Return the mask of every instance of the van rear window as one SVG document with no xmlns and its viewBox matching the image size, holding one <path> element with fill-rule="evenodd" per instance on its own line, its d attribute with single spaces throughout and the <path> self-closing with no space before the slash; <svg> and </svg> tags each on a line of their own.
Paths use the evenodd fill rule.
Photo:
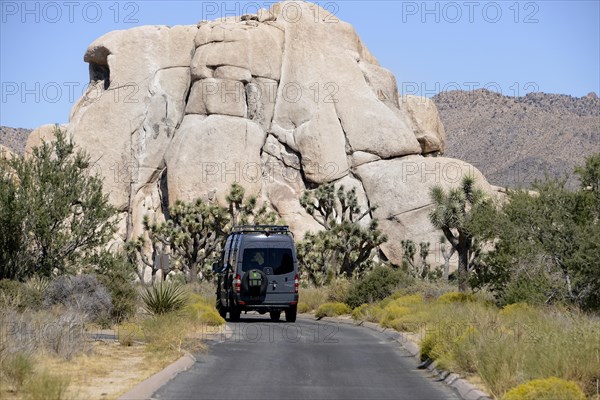
<svg viewBox="0 0 600 400">
<path fill-rule="evenodd" d="M 266 249 L 260 248 L 249 248 L 244 250 L 242 262 L 242 270 L 245 272 L 254 269 L 264 270 L 266 268 L 271 268 L 273 275 L 281 275 L 290 273 L 294 271 L 292 250 L 288 248 L 270 248 Z"/>
</svg>

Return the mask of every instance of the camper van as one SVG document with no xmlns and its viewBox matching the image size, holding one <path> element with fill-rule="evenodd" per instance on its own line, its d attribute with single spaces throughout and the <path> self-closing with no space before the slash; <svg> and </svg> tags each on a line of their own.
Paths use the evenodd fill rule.
<svg viewBox="0 0 600 400">
<path fill-rule="evenodd" d="M 286 322 L 295 322 L 297 313 L 299 276 L 298 275 L 298 265 L 293 237 L 287 226 L 273 225 L 235 226 L 227 238 L 224 250 L 218 262 L 213 265 L 213 269 L 217 274 L 217 293 L 216 308 L 224 319 L 229 314 L 229 321 L 239 321 L 242 312 L 257 311 L 261 314 L 269 312 L 271 320 L 278 321 L 284 311 Z"/>
</svg>

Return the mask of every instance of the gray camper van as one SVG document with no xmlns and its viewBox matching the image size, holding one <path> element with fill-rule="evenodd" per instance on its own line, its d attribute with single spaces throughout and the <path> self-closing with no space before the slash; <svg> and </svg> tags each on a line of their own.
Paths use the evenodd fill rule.
<svg viewBox="0 0 600 400">
<path fill-rule="evenodd" d="M 295 322 L 297 313 L 298 295 L 298 265 L 293 237 L 287 226 L 271 225 L 235 226 L 227 238 L 224 250 L 219 261 L 213 265 L 213 270 L 218 273 L 216 306 L 221 316 L 225 318 L 228 312 L 230 321 L 238 321 L 242 311 L 257 311 L 262 314 L 269 312 L 272 321 L 278 321 L 283 310 L 287 322 Z"/>
</svg>

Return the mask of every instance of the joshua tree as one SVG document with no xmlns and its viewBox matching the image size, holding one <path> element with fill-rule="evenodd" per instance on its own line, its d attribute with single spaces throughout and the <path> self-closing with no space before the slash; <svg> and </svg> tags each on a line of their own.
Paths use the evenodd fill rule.
<svg viewBox="0 0 600 400">
<path fill-rule="evenodd" d="M 464 176 L 460 187 L 452 189 L 447 192 L 437 185 L 431 189 L 430 194 L 434 207 L 429 216 L 432 224 L 443 231 L 445 237 L 457 253 L 459 258 L 458 273 L 458 283 L 460 291 L 466 291 L 468 287 L 468 275 L 478 251 L 478 247 L 469 231 L 468 227 L 471 217 L 473 208 L 478 206 L 484 202 L 485 194 L 479 189 L 475 189 L 475 179 L 471 176 Z"/>
<path fill-rule="evenodd" d="M 301 205 L 326 229 L 315 234 L 307 233 L 304 241 L 298 244 L 298 255 L 305 272 L 315 285 L 321 285 L 326 283 L 336 276 L 345 276 L 349 277 L 358 272 L 363 272 L 371 266 L 374 257 L 373 249 L 386 241 L 387 237 L 379 230 L 377 221 L 373 219 L 366 228 L 357 223 L 366 215 L 374 211 L 376 207 L 368 207 L 365 211 L 359 206 L 355 188 L 346 191 L 342 185 L 336 190 L 333 183 L 321 186 L 313 191 L 305 191 L 300 201 Z"/>
<path fill-rule="evenodd" d="M 156 256 L 163 253 L 170 254 L 187 275 L 189 282 L 193 282 L 204 265 L 214 257 L 222 246 L 229 228 L 238 224 L 253 223 L 275 223 L 278 219 L 276 214 L 265 205 L 256 211 L 257 201 L 253 196 L 245 200 L 245 190 L 239 185 L 233 184 L 227 197 L 229 208 L 224 208 L 215 203 L 204 201 L 200 199 L 190 203 L 178 201 L 169 209 L 169 220 L 161 223 L 153 222 L 146 216 L 143 221 L 145 233 L 133 241 L 128 242 L 127 249 L 132 259 L 152 268 L 152 274 L 153 282 L 158 269 L 153 261 Z M 145 251 L 147 236 L 152 247 L 152 259 L 148 258 Z"/>
<path fill-rule="evenodd" d="M 452 245 L 448 246 L 447 241 L 444 235 L 442 235 L 439 242 L 441 246 L 441 252 L 444 259 L 443 279 L 448 282 L 449 276 L 449 268 L 450 260 L 456 250 Z"/>
<path fill-rule="evenodd" d="M 417 247 L 413 241 L 409 239 L 400 241 L 403 249 L 403 262 L 411 275 L 420 278 L 428 279 L 429 273 L 429 265 L 426 259 L 429 254 L 430 244 L 429 242 L 421 242 L 419 245 L 419 256 L 420 262 L 415 264 L 415 256 L 417 252 Z"/>
</svg>

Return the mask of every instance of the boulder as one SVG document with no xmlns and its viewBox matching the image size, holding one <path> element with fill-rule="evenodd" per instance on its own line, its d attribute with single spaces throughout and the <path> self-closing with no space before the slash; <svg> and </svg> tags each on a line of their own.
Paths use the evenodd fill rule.
<svg viewBox="0 0 600 400">
<path fill-rule="evenodd" d="M 439 116 L 437 108 L 431 99 L 425 97 L 409 95 L 399 96 L 400 109 L 406 117 L 407 123 L 420 143 L 423 154 L 436 153 L 443 154 L 445 149 L 446 135 L 444 127 Z"/>
<path fill-rule="evenodd" d="M 262 180 L 262 167 L 260 154 L 267 135 L 257 124 L 244 118 L 221 115 L 211 115 L 207 117 L 199 115 L 186 115 L 175 137 L 165 155 L 167 174 L 169 204 L 173 204 L 176 199 L 191 201 L 199 197 L 209 200 L 216 200 L 223 205 L 227 204 L 226 197 L 232 184 L 237 183 L 246 189 L 246 194 L 257 196 L 261 194 Z"/>
<path fill-rule="evenodd" d="M 442 232 L 433 227 L 429 220 L 429 213 L 432 209 L 432 201 L 429 194 L 432 187 L 438 185 L 447 190 L 459 185 L 463 177 L 469 175 L 475 177 L 476 185 L 489 195 L 494 197 L 494 191 L 480 172 L 473 166 L 460 160 L 441 157 L 408 156 L 391 160 L 382 160 L 364 164 L 356 168 L 356 173 L 363 184 L 371 204 L 377 206 L 374 216 L 380 221 L 381 228 L 389 237 L 388 242 L 381 246 L 389 260 L 398 265 L 401 265 L 402 255 L 401 239 L 410 239 L 416 243 L 429 242 L 431 246 L 430 262 L 435 266 L 443 263 L 438 244 Z"/>
<path fill-rule="evenodd" d="M 193 84 L 186 109 L 186 114 L 197 114 L 206 115 L 217 114 L 235 116 L 245 118 L 247 114 L 246 92 L 243 83 L 239 81 L 213 78 L 209 78 L 194 82 Z"/>
<path fill-rule="evenodd" d="M 393 263 L 401 263 L 400 240 L 429 241 L 435 247 L 441 233 L 430 226 L 427 215 L 430 208 L 429 189 L 436 184 L 452 188 L 466 173 L 474 173 L 480 186 L 489 193 L 494 193 L 478 170 L 461 161 L 437 156 L 444 152 L 445 132 L 432 101 L 412 96 L 398 97 L 397 81 L 391 72 L 379 65 L 351 26 L 315 4 L 297 1 L 287 1 L 239 18 L 232 16 L 191 26 L 149 26 L 111 32 L 91 43 L 83 59 L 89 64 L 90 86 L 73 107 L 67 132 L 81 148 L 89 152 L 111 202 L 119 209 L 121 218 L 115 246 L 141 233 L 143 215 L 161 221 L 168 217 L 168 207 L 178 200 L 191 201 L 199 197 L 226 205 L 226 196 L 233 182 L 242 185 L 247 193 L 272 206 L 300 239 L 306 232 L 323 229 L 298 203 L 304 191 L 327 183 L 356 189 L 360 207 L 379 206 L 360 221 L 366 226 L 373 216 L 390 239 L 381 249 Z M 52 124 L 31 133 L 28 148 L 51 136 Z"/>
</svg>

